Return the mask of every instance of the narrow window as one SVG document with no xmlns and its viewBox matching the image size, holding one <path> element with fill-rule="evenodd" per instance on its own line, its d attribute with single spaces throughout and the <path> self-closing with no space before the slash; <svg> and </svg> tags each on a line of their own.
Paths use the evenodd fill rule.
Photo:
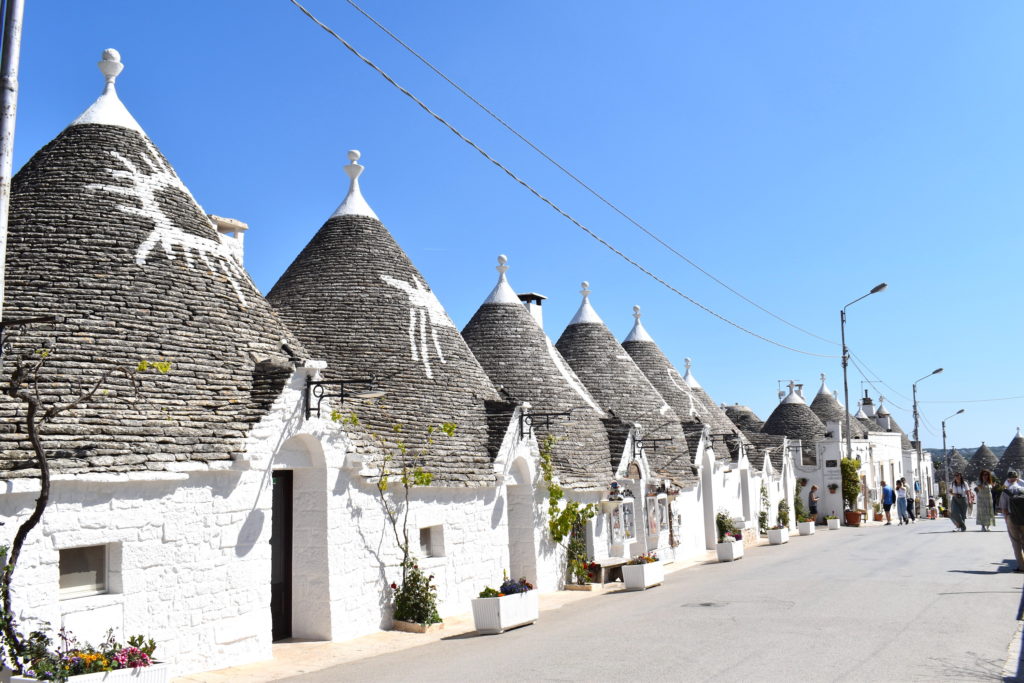
<svg viewBox="0 0 1024 683">
<path fill-rule="evenodd" d="M 108 555 L 106 545 L 91 546 L 59 550 L 59 579 L 60 597 L 64 599 L 106 593 L 108 589 L 107 573 Z"/>
<path fill-rule="evenodd" d="M 420 544 L 420 549 L 422 557 L 443 557 L 445 554 L 444 549 L 443 528 L 442 524 L 433 526 L 420 528 L 419 532 Z"/>
</svg>

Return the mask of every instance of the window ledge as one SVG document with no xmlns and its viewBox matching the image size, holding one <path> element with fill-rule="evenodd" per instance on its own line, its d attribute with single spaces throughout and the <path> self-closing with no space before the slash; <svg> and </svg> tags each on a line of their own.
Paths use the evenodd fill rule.
<svg viewBox="0 0 1024 683">
<path fill-rule="evenodd" d="M 104 593 L 99 594 L 76 597 L 69 596 L 60 598 L 60 608 L 63 613 L 98 609 L 112 605 L 124 603 L 124 593 Z"/>
</svg>

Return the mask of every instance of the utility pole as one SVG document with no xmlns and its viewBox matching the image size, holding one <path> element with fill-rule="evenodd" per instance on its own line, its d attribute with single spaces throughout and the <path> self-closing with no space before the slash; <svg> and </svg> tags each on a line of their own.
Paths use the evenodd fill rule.
<svg viewBox="0 0 1024 683">
<path fill-rule="evenodd" d="M 24 0 L 6 0 L 6 11 L 3 21 L 2 52 L 0 59 L 0 120 L 0 319 L 2 317 L 5 294 L 6 253 L 13 160 L 15 125 L 17 109 L 18 81 Z"/>
</svg>

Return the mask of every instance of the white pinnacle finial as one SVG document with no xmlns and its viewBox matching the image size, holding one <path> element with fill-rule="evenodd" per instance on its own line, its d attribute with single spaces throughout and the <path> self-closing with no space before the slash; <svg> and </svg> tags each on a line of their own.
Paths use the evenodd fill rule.
<svg viewBox="0 0 1024 683">
<path fill-rule="evenodd" d="M 685 372 L 684 377 L 684 381 L 688 387 L 693 389 L 702 388 L 698 381 L 696 379 L 692 372 L 692 359 L 687 356 L 684 360 Z"/>
<path fill-rule="evenodd" d="M 331 218 L 348 215 L 370 217 L 377 219 L 376 215 L 362 196 L 358 179 L 366 168 L 358 163 L 362 153 L 358 150 L 350 150 L 346 153 L 350 163 L 343 167 L 350 180 L 350 188 L 343 202 L 332 215 Z"/>
<path fill-rule="evenodd" d="M 107 49 L 102 52 L 101 59 L 97 64 L 106 81 L 103 92 L 97 100 L 70 125 L 92 124 L 118 126 L 144 134 L 142 129 L 118 98 L 115 86 L 115 80 L 124 68 L 120 55 L 116 49 Z"/>
<path fill-rule="evenodd" d="M 96 64 L 104 76 L 107 84 L 108 89 L 113 88 L 116 78 L 120 74 L 124 67 L 119 52 L 111 48 L 103 51 L 101 61 Z"/>
<path fill-rule="evenodd" d="M 495 269 L 501 274 L 502 279 L 509 268 L 506 264 L 508 260 L 507 255 L 502 254 L 497 257 L 498 263 L 499 264 Z"/>
<path fill-rule="evenodd" d="M 641 307 L 638 305 L 633 305 L 633 316 L 635 321 L 632 329 L 627 337 L 623 342 L 653 342 L 653 340 L 647 332 L 640 320 L 641 316 Z"/>
<path fill-rule="evenodd" d="M 826 378 L 826 377 L 825 373 L 821 373 L 820 375 L 820 379 L 824 385 Z"/>
<path fill-rule="evenodd" d="M 591 292 L 588 281 L 582 281 L 580 293 L 583 298 L 580 307 L 568 325 L 580 323 L 603 323 L 603 322 L 591 305 L 589 301 L 589 296 Z"/>
<path fill-rule="evenodd" d="M 497 257 L 498 265 L 496 269 L 499 273 L 499 278 L 498 282 L 490 294 L 484 302 L 484 304 L 509 304 L 522 305 L 520 300 L 508 282 L 506 276 L 509 266 L 507 266 L 508 259 L 506 255 L 502 254 Z"/>
<path fill-rule="evenodd" d="M 688 373 L 689 372 L 692 366 L 692 359 L 688 357 L 687 357 L 685 358 L 684 359 L 684 363 L 685 369 Z"/>
<path fill-rule="evenodd" d="M 1016 436 L 1019 438 L 1021 435 L 1021 429 L 1019 426 L 1017 427 Z"/>
</svg>

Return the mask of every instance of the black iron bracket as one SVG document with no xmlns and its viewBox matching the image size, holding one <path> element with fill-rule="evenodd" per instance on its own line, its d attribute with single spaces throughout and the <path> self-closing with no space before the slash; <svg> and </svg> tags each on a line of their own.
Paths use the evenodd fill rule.
<svg viewBox="0 0 1024 683">
<path fill-rule="evenodd" d="M 7 354 L 11 349 L 9 338 L 10 338 L 9 328 L 22 328 L 31 324 L 62 322 L 63 320 L 62 316 L 52 315 L 44 315 L 27 318 L 6 318 L 0 319 L 0 358 Z"/>
<path fill-rule="evenodd" d="M 654 439 L 634 439 L 633 444 L 633 458 L 636 459 L 639 455 L 641 450 L 657 451 L 659 443 L 670 442 L 674 439 L 670 438 Z"/>
<path fill-rule="evenodd" d="M 343 403 L 346 397 L 354 395 L 352 391 L 346 392 L 346 387 L 360 387 L 366 390 L 373 390 L 375 383 L 375 379 L 326 380 L 314 380 L 307 378 L 305 389 L 305 418 L 309 419 L 315 411 L 317 418 L 321 417 L 321 408 L 323 400 L 331 398 L 337 398 Z M 337 387 L 336 391 L 329 392 L 329 388 Z M 313 404 L 315 398 L 315 409 Z"/>
<path fill-rule="evenodd" d="M 546 427 L 550 427 L 552 418 L 556 418 L 563 417 L 571 419 L 571 411 L 567 411 L 555 413 L 547 413 L 529 412 L 524 411 L 520 413 L 519 422 L 520 439 L 524 438 L 534 425 L 540 425 Z"/>
</svg>

